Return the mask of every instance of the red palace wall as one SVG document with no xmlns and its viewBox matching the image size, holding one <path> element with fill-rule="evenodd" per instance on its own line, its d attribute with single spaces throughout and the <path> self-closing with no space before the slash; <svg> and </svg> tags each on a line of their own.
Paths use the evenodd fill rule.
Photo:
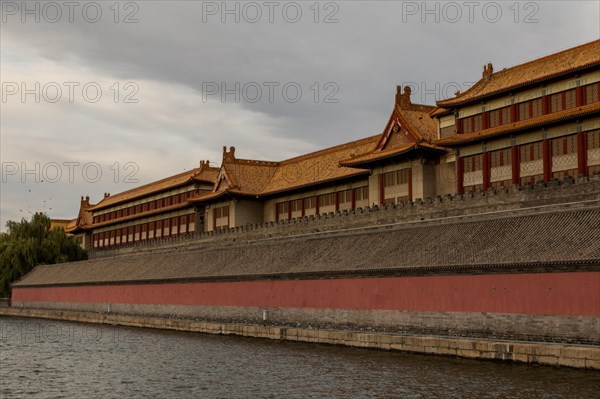
<svg viewBox="0 0 600 399">
<path fill-rule="evenodd" d="M 287 280 L 145 284 L 23 288 L 14 287 L 12 294 L 13 302 L 52 302 L 169 305 L 222 306 L 278 308 L 299 308 L 369 310 L 382 310 L 450 312 L 468 312 L 578 316 L 600 316 L 600 272 L 433 276 L 370 278 L 354 278 L 307 280 Z"/>
</svg>

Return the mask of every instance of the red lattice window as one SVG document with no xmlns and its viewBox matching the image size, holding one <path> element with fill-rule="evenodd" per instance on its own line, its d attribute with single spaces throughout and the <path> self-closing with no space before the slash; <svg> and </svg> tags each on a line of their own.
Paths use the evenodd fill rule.
<svg viewBox="0 0 600 399">
<path fill-rule="evenodd" d="M 489 112 L 490 118 L 490 128 L 495 127 L 506 124 L 510 122 L 510 107 L 506 107 L 498 109 Z"/>
<path fill-rule="evenodd" d="M 479 131 L 482 129 L 482 122 L 483 118 L 482 114 L 478 114 L 473 116 L 462 119 L 461 121 L 463 125 L 463 133 L 470 133 L 474 132 Z"/>
<path fill-rule="evenodd" d="M 550 112 L 556 112 L 572 108 L 576 106 L 576 89 L 569 90 L 554 94 L 550 96 Z"/>
<path fill-rule="evenodd" d="M 519 146 L 520 158 L 521 162 L 526 162 L 531 161 L 538 160 L 543 158 L 543 146 L 541 141 L 539 142 Z"/>
<path fill-rule="evenodd" d="M 304 201 L 305 210 L 312 209 L 316 209 L 316 197 L 308 197 L 310 198 L 305 198 Z"/>
<path fill-rule="evenodd" d="M 467 118 L 460 120 L 461 125 L 462 123 L 462 133 L 470 133 L 473 131 L 472 127 L 472 123 L 470 118 Z"/>
<path fill-rule="evenodd" d="M 196 227 L 195 218 L 196 220 L 196 214 L 189 214 L 187 218 L 188 228 L 188 232 L 194 232 Z"/>
<path fill-rule="evenodd" d="M 346 190 L 338 193 L 338 201 L 340 204 L 351 203 L 352 201 L 352 190 Z"/>
<path fill-rule="evenodd" d="M 167 219 L 163 220 L 163 236 L 169 236 L 170 232 L 170 219 Z"/>
<path fill-rule="evenodd" d="M 155 237 L 155 231 L 156 227 L 155 226 L 155 222 L 150 222 L 148 225 L 148 239 L 151 239 Z"/>
<path fill-rule="evenodd" d="M 302 211 L 302 200 L 294 200 L 290 202 L 292 212 L 297 212 Z"/>
<path fill-rule="evenodd" d="M 388 172 L 384 174 L 384 180 L 383 178 L 384 187 L 396 186 L 396 173 L 394 172 Z"/>
<path fill-rule="evenodd" d="M 576 107 L 576 89 L 572 89 L 565 92 L 565 105 L 564 109 L 568 109 Z"/>
<path fill-rule="evenodd" d="M 502 124 L 505 124 L 510 123 L 510 117 L 511 119 L 510 112 L 510 107 L 506 107 L 501 109 L 502 113 L 501 114 L 502 120 Z"/>
<path fill-rule="evenodd" d="M 175 235 L 178 234 L 178 226 L 179 228 L 178 218 L 176 217 L 174 218 L 172 218 L 170 223 L 171 227 L 171 232 L 170 230 L 171 235 Z"/>
<path fill-rule="evenodd" d="M 563 95 L 562 93 L 558 93 L 550 96 L 550 110 L 551 112 L 555 112 L 562 111 L 564 108 L 563 99 Z"/>
<path fill-rule="evenodd" d="M 473 131 L 478 131 L 482 130 L 483 119 L 483 115 L 481 114 L 480 114 L 473 117 Z"/>
<path fill-rule="evenodd" d="M 530 107 L 530 102 L 525 102 L 518 104 L 519 118 L 519 120 L 523 120 L 531 118 Z"/>
<path fill-rule="evenodd" d="M 490 118 L 490 127 L 495 127 L 499 126 L 503 124 L 501 120 L 501 111 L 499 108 L 498 110 L 494 110 L 489 112 Z"/>
<path fill-rule="evenodd" d="M 536 117 L 542 115 L 542 98 L 538 98 L 538 99 L 533 100 L 529 103 L 531 103 L 531 117 Z"/>
<path fill-rule="evenodd" d="M 362 187 L 360 188 L 356 188 L 355 191 L 355 200 L 357 201 L 368 200 L 368 187 Z"/>
<path fill-rule="evenodd" d="M 440 138 L 443 138 L 451 136 L 454 134 L 455 134 L 456 130 L 455 125 L 451 125 L 441 128 L 440 129 Z"/>
<path fill-rule="evenodd" d="M 319 203 L 320 207 L 324 207 L 328 206 L 335 205 L 335 201 L 336 197 L 335 193 L 330 193 L 332 194 L 327 194 L 319 196 Z"/>
<path fill-rule="evenodd" d="M 401 185 L 408 184 L 409 180 L 409 169 L 403 169 L 397 171 L 397 181 L 399 185 Z"/>
<path fill-rule="evenodd" d="M 555 156 L 570 154 L 573 154 L 577 152 L 577 135 L 569 135 L 571 136 L 560 137 L 552 140 L 552 155 Z"/>
<path fill-rule="evenodd" d="M 188 215 L 184 215 L 179 217 L 179 234 L 184 234 L 188 232 L 188 228 L 187 230 L 188 225 L 187 221 L 188 219 Z"/>
<path fill-rule="evenodd" d="M 587 132 L 587 149 L 596 149 L 600 148 L 600 129 L 596 130 Z"/>
<path fill-rule="evenodd" d="M 276 206 L 277 219 L 279 220 L 284 219 L 288 219 L 289 213 L 289 206 L 290 206 L 289 202 L 283 202 L 281 203 L 277 203 Z M 216 216 L 218 218 L 222 216 Z"/>
<path fill-rule="evenodd" d="M 597 83 L 586 85 L 585 88 L 586 104 L 590 104 L 592 103 L 599 102 L 600 101 L 599 96 L 600 98 L 600 83 L 597 82 Z"/>
<path fill-rule="evenodd" d="M 499 167 L 509 165 L 511 165 L 512 154 L 510 148 L 504 149 L 490 152 L 490 162 L 491 168 Z"/>
<path fill-rule="evenodd" d="M 465 173 L 478 171 L 482 170 L 482 153 L 477 155 L 466 157 L 464 159 L 464 171 Z"/>
<path fill-rule="evenodd" d="M 221 207 L 215 208 L 214 213 L 215 211 L 215 216 L 218 218 L 224 217 L 228 217 L 229 215 L 229 206 L 225 206 Z M 287 206 L 287 202 L 285 203 L 277 204 L 280 205 L 285 204 L 286 208 Z"/>
<path fill-rule="evenodd" d="M 388 187 L 392 186 L 408 184 L 409 176 L 409 169 L 401 169 L 401 170 L 390 172 L 384 173 L 384 187 Z"/>
</svg>

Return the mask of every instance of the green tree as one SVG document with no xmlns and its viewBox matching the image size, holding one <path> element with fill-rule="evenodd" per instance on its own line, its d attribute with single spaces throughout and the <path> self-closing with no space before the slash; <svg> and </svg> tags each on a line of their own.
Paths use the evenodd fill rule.
<svg viewBox="0 0 600 399">
<path fill-rule="evenodd" d="M 10 284 L 28 273 L 37 265 L 61 263 L 87 259 L 87 253 L 79 245 L 75 237 L 67 235 L 64 230 L 58 227 L 50 230 L 50 219 L 44 213 L 35 213 L 29 222 L 25 218 L 18 222 L 10 221 L 6 224 L 7 232 L 0 234 L 0 297 L 8 297 L 10 290 Z"/>
</svg>

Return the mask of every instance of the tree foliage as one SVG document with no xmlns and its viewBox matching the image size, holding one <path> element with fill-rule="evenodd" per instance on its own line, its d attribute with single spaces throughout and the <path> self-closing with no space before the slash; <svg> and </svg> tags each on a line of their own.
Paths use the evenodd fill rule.
<svg viewBox="0 0 600 399">
<path fill-rule="evenodd" d="M 61 263 L 87 259 L 87 252 L 80 247 L 75 237 L 67 235 L 64 230 L 58 227 L 50 230 L 50 219 L 44 213 L 35 213 L 29 222 L 25 218 L 18 222 L 10 221 L 6 223 L 7 233 L 0 233 L 0 297 L 8 297 L 10 290 L 10 284 L 28 273 L 37 265 Z"/>
</svg>

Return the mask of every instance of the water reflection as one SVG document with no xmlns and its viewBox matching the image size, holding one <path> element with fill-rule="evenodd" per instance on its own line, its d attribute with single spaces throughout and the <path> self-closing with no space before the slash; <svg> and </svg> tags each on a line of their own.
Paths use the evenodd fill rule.
<svg viewBox="0 0 600 399">
<path fill-rule="evenodd" d="M 598 372 L 442 357 L 243 338 L 38 320 L 0 318 L 0 398 L 93 397 L 194 397 L 227 398 L 231 397 L 274 398 L 547 398 L 596 398 L 600 389 L 600 376 Z"/>
</svg>

